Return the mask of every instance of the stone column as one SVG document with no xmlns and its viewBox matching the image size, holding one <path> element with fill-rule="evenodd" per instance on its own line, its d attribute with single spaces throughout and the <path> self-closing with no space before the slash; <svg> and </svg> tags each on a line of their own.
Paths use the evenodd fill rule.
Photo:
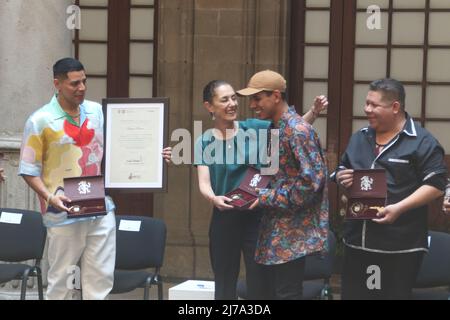
<svg viewBox="0 0 450 320">
<path fill-rule="evenodd" d="M 60 58 L 72 55 L 72 32 L 68 29 L 66 22 L 70 15 L 65 12 L 71 4 L 71 0 L 49 0 L 39 1 L 17 0 L 2 0 L 0 4 L 0 24 L 3 29 L 0 40 L 0 155 L 4 159 L 0 161 L 0 166 L 6 169 L 7 181 L 0 186 L 0 207 L 8 207 L 28 209 L 38 209 L 38 204 L 34 194 L 17 175 L 19 153 L 23 129 L 26 120 L 31 113 L 49 101 L 54 92 L 52 80 L 52 67 L 55 61 Z M 18 296 L 19 292 L 15 290 L 17 283 L 11 283 L 1 288 L 0 296 L 14 299 Z"/>
<path fill-rule="evenodd" d="M 170 133 L 179 128 L 191 129 L 193 121 L 192 112 L 193 52 L 194 23 L 195 9 L 193 0 L 160 0 L 159 17 L 158 68 L 158 95 L 170 97 Z M 192 278 L 196 276 L 196 269 L 197 265 L 195 237 L 192 230 L 191 205 L 191 190 L 195 186 L 190 165 L 176 166 L 170 165 L 169 170 L 169 191 L 165 194 L 154 194 L 154 215 L 165 220 L 168 227 L 168 235 L 164 265 L 162 272 L 165 276 L 185 278 Z"/>
</svg>

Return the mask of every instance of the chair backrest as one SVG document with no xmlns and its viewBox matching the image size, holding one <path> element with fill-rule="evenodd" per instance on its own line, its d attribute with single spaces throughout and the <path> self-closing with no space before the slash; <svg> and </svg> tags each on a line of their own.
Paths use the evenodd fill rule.
<svg viewBox="0 0 450 320">
<path fill-rule="evenodd" d="M 420 267 L 418 276 L 414 288 L 427 288 L 443 286 L 450 286 L 450 234 L 441 232 L 429 231 L 430 241 L 429 252 L 425 254 L 421 267 Z"/>
<path fill-rule="evenodd" d="M 333 232 L 329 229 L 328 238 L 328 243 L 329 249 L 327 253 L 321 254 L 316 254 L 310 255 L 306 257 L 305 267 L 304 280 L 326 279 L 331 277 L 333 273 L 335 257 L 336 253 L 336 238 Z"/>
<path fill-rule="evenodd" d="M 143 269 L 153 267 L 160 268 L 163 263 L 166 239 L 166 226 L 164 221 L 154 218 L 139 216 L 116 216 L 116 269 L 129 270 Z M 140 221 L 140 226 L 139 230 L 130 231 L 122 230 L 128 221 Z"/>
<path fill-rule="evenodd" d="M 6 208 L 0 208 L 0 261 L 17 262 L 35 259 L 41 259 L 43 254 L 46 238 L 46 229 L 43 223 L 41 213 L 35 211 Z"/>
</svg>

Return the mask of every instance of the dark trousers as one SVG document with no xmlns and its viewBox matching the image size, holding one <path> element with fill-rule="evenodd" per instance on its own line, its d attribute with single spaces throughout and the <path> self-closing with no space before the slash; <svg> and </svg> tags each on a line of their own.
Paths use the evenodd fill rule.
<svg viewBox="0 0 450 320">
<path fill-rule="evenodd" d="M 305 257 L 300 258 L 283 264 L 266 266 L 269 273 L 268 281 L 269 283 L 269 290 L 268 292 L 269 296 L 266 295 L 265 298 L 273 300 L 302 300 L 303 292 L 303 283 L 305 267 Z"/>
<path fill-rule="evenodd" d="M 241 253 L 243 253 L 246 271 L 246 281 L 248 298 L 254 300 L 263 299 L 267 292 L 267 279 L 265 266 L 259 265 L 255 262 L 254 257 L 260 219 L 262 214 L 261 211 L 256 210 L 252 211 L 245 211 L 231 210 L 222 212 L 216 209 L 214 209 L 209 231 L 210 243 L 210 257 L 215 280 L 215 300 L 233 300 L 237 299 L 236 287 L 240 269 Z"/>
<path fill-rule="evenodd" d="M 403 300 L 410 299 L 413 286 L 416 278 L 424 255 L 423 251 L 408 253 L 391 254 L 366 252 L 366 251 L 354 249 L 346 246 L 344 254 L 344 261 L 342 277 L 342 300 Z M 379 286 L 374 285 L 378 279 Z M 379 275 L 379 279 L 375 278 Z M 373 266 L 376 266 L 374 270 Z"/>
</svg>

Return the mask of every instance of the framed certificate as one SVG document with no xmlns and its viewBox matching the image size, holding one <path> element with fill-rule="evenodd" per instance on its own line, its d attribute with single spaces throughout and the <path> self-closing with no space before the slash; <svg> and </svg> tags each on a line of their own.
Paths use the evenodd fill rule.
<svg viewBox="0 0 450 320">
<path fill-rule="evenodd" d="M 114 98 L 103 100 L 103 110 L 105 118 L 105 142 L 104 163 L 103 167 L 106 189 L 119 189 L 132 192 L 153 192 L 158 191 L 163 192 L 167 191 L 167 166 L 161 154 L 164 147 L 167 146 L 168 132 L 169 98 L 132 99 Z"/>
</svg>

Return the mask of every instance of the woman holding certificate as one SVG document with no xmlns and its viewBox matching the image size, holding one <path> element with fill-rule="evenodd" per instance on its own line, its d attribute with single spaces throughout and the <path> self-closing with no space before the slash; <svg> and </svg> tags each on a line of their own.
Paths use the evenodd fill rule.
<svg viewBox="0 0 450 320">
<path fill-rule="evenodd" d="M 249 299 L 270 299 L 265 288 L 268 279 L 265 275 L 266 269 L 254 261 L 254 256 L 260 218 L 262 214 L 261 209 L 253 210 L 244 209 L 233 206 L 236 201 L 224 195 L 239 188 L 247 173 L 249 167 L 261 168 L 259 161 L 261 149 L 267 147 L 267 132 L 270 127 L 270 122 L 254 119 L 238 121 L 238 105 L 237 96 L 231 85 L 224 81 L 216 80 L 205 86 L 203 94 L 204 107 L 211 115 L 214 122 L 214 128 L 205 132 L 198 140 L 195 147 L 195 164 L 198 170 L 199 188 L 203 196 L 212 203 L 214 207 L 209 231 L 210 243 L 210 257 L 215 279 L 215 300 L 231 300 L 237 298 L 236 289 L 237 280 L 239 275 L 241 251 L 243 253 L 246 270 L 247 295 Z M 326 97 L 320 96 L 315 99 L 314 105 L 304 118 L 312 124 L 320 112 L 325 109 L 328 104 Z"/>
</svg>

